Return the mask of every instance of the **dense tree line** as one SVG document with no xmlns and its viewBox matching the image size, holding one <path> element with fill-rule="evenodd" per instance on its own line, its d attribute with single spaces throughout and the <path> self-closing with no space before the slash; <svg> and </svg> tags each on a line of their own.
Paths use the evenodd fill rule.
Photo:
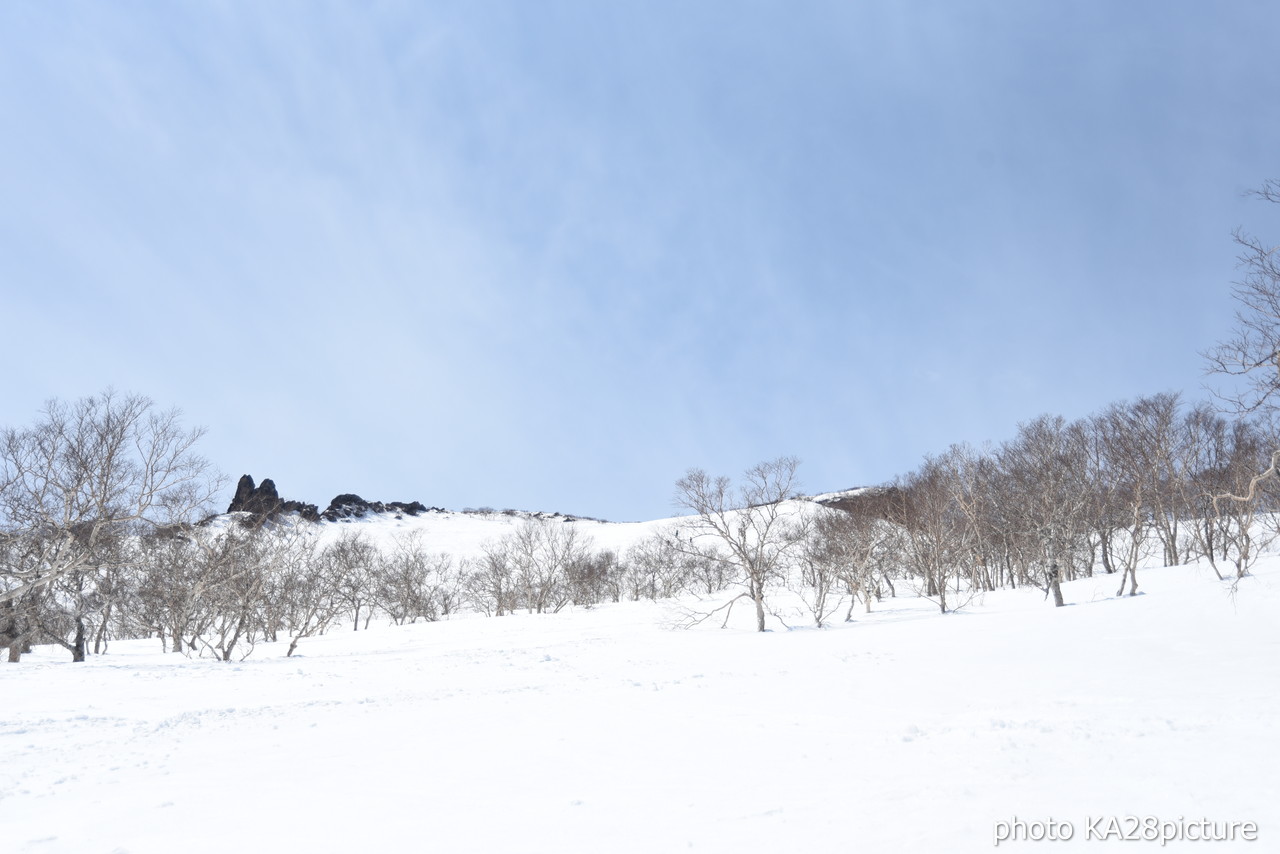
<svg viewBox="0 0 1280 854">
<path fill-rule="evenodd" d="M 904 544 L 899 550 L 905 568 L 923 580 L 925 595 L 936 597 L 942 610 L 947 610 L 947 592 L 1027 585 L 1043 588 L 1062 605 L 1060 582 L 1100 571 L 1120 575 L 1118 594 L 1138 592 L 1138 569 L 1153 548 L 1162 563 L 1169 565 L 1205 558 L 1220 576 L 1225 565 L 1233 574 L 1242 575 L 1257 557 L 1258 513 L 1275 508 L 1276 494 L 1267 488 L 1253 502 L 1219 501 L 1218 496 L 1243 490 L 1266 465 L 1277 438 L 1263 421 L 1227 420 L 1205 405 L 1183 407 L 1177 395 L 1160 394 L 1112 405 L 1092 417 L 1073 422 L 1047 415 L 1021 425 L 1013 440 L 982 449 L 960 444 L 929 460 L 892 488 L 885 512 L 898 524 Z"/>
<path fill-rule="evenodd" d="M 1035 586 L 1063 604 L 1061 582 L 1102 572 L 1119 577 L 1117 594 L 1137 592 L 1139 567 L 1152 556 L 1167 564 L 1203 559 L 1222 577 L 1244 575 L 1274 531 L 1271 512 L 1280 500 L 1273 480 L 1259 480 L 1280 440 L 1261 419 L 1227 419 L 1205 404 L 1187 406 L 1170 393 L 1115 404 L 1078 422 L 1046 415 L 1021 425 L 1010 441 L 990 447 L 954 446 L 893 483 L 846 499 L 839 510 L 794 501 L 799 462 L 787 457 L 753 466 L 739 484 L 693 469 L 677 483 L 677 500 L 691 513 L 683 523 L 655 533 L 619 554 L 597 548 L 578 526 L 561 519 L 524 518 L 473 556 L 458 558 L 433 550 L 419 533 L 378 544 L 354 528 L 322 541 L 321 526 L 296 517 L 204 516 L 216 485 L 173 413 L 156 414 L 146 399 L 104 395 L 69 406 L 52 403 L 35 427 L 4 433 L 4 528 L 0 543 L 0 638 L 14 661 L 33 643 L 59 643 L 79 662 L 117 638 L 157 637 L 165 651 L 231 660 L 249 655 L 260 642 L 288 641 L 288 655 L 306 638 L 339 627 L 364 630 L 375 620 L 398 624 L 437 620 L 465 610 L 496 617 L 521 612 L 538 614 L 627 600 L 691 597 L 686 626 L 748 603 L 762 631 L 770 614 L 785 621 L 802 611 L 819 627 L 904 588 L 933 600 L 944 613 L 998 587 Z M 1222 500 L 1247 492 L 1251 501 Z"/>
<path fill-rule="evenodd" d="M 942 612 L 956 610 L 980 594 L 1002 588 L 1036 587 L 1058 606 L 1065 604 L 1061 583 L 1099 573 L 1117 577 L 1117 596 L 1139 592 L 1139 568 L 1151 559 L 1165 565 L 1204 560 L 1220 579 L 1243 576 L 1277 532 L 1280 492 L 1274 480 L 1258 481 L 1280 440 L 1267 421 L 1225 418 L 1205 403 L 1186 407 L 1175 394 L 1159 394 L 1118 403 L 1077 422 L 1046 415 L 1022 424 L 1009 442 L 977 448 L 963 443 L 924 460 L 920 467 L 889 485 L 842 498 L 838 510 L 812 506 L 784 514 L 781 502 L 795 485 L 796 462 L 786 457 L 751 469 L 736 492 L 728 479 L 693 470 L 677 484 L 678 499 L 695 515 L 685 549 L 696 553 L 703 543 L 715 544 L 730 569 L 725 578 L 741 587 L 740 595 L 690 616 L 693 623 L 730 610 L 739 598 L 753 602 L 757 628 L 764 631 L 767 613 L 785 618 L 770 602 L 801 602 L 815 624 L 823 625 L 841 612 L 850 620 L 859 601 L 865 607 L 903 587 L 934 602 Z M 1251 501 L 1231 499 L 1252 489 Z"/>
</svg>

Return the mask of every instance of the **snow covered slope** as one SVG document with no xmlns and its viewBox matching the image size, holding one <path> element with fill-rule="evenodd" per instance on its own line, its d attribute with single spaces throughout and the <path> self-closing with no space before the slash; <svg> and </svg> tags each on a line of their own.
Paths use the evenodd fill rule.
<svg viewBox="0 0 1280 854">
<path fill-rule="evenodd" d="M 311 640 L 294 659 L 268 644 L 239 665 L 162 656 L 154 642 L 116 643 L 109 654 L 72 666 L 61 651 L 39 650 L 18 666 L 0 667 L 0 852 L 83 852 L 570 852 L 991 851 L 999 828 L 1073 827 L 1070 843 L 1003 842 L 996 850 L 1279 850 L 1280 822 L 1274 761 L 1280 753 L 1275 714 L 1280 705 L 1280 560 L 1268 559 L 1234 596 L 1205 569 L 1183 567 L 1142 571 L 1143 596 L 1114 599 L 1115 577 L 1066 584 L 1070 607 L 1054 610 L 1037 590 L 1001 591 L 957 614 L 939 616 L 931 603 L 903 597 L 838 628 L 755 634 L 747 626 L 673 631 L 674 604 L 629 603 L 548 615 L 478 618 L 332 634 Z M 1175 823 L 1253 821 L 1259 842 L 1102 845 L 1091 833 L 1130 826 L 1125 816 Z"/>
<path fill-rule="evenodd" d="M 397 536 L 416 533 L 421 536 L 424 547 L 433 552 L 447 553 L 459 557 L 478 554 L 485 543 L 509 535 L 515 527 L 531 518 L 546 518 L 557 524 L 576 528 L 580 535 L 589 537 L 597 550 L 609 549 L 621 552 L 634 543 L 674 523 L 679 519 L 618 523 L 525 512 L 463 513 L 447 511 L 430 511 L 415 516 L 391 514 L 373 514 L 360 518 L 319 524 L 322 542 L 330 541 L 345 532 L 360 532 L 381 547 L 389 547 Z"/>
</svg>

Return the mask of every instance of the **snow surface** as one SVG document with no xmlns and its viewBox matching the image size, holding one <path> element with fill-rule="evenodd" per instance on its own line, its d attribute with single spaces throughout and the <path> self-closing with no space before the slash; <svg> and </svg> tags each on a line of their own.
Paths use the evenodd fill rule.
<svg viewBox="0 0 1280 854">
<path fill-rule="evenodd" d="M 1203 566 L 1140 570 L 1141 596 L 1116 599 L 1117 577 L 1104 576 L 1063 585 L 1071 608 L 1053 609 L 1039 590 L 1000 591 L 944 617 L 932 603 L 904 595 L 834 628 L 752 633 L 746 608 L 729 628 L 671 629 L 680 612 L 674 603 L 624 603 L 583 610 L 342 631 L 304 641 L 298 656 L 283 658 L 285 645 L 260 644 L 247 662 L 221 663 L 160 654 L 157 642 L 115 642 L 107 654 L 73 666 L 61 649 L 39 648 L 19 665 L 0 665 L 0 852 L 60 852 L 540 852 L 991 851 L 998 821 L 1072 821 L 1072 842 L 1006 842 L 997 850 L 1280 850 L 1276 711 L 1280 706 L 1280 559 L 1267 558 L 1233 595 Z M 1109 843 L 1086 839 L 1086 821 L 1106 816 L 1257 822 L 1257 843 Z"/>
<path fill-rule="evenodd" d="M 459 556 L 478 555 L 485 544 L 510 535 L 516 527 L 532 519 L 544 519 L 552 523 L 576 529 L 580 537 L 588 538 L 595 550 L 609 549 L 620 553 L 636 542 L 679 523 L 683 517 L 640 522 L 612 522 L 525 512 L 461 513 L 450 511 L 430 511 L 416 516 L 389 514 L 370 514 L 360 518 L 319 525 L 321 543 L 327 543 L 348 532 L 360 533 L 383 550 L 393 545 L 397 537 L 416 534 L 431 551 Z M 808 511 L 812 505 L 804 501 L 783 502 L 783 513 L 792 515 Z"/>
</svg>

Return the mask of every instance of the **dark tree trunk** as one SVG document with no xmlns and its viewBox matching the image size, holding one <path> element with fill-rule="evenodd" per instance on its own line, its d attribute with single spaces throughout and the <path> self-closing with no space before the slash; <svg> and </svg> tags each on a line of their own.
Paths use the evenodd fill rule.
<svg viewBox="0 0 1280 854">
<path fill-rule="evenodd" d="M 1060 583 L 1060 578 L 1058 566 L 1056 564 L 1051 567 L 1049 577 L 1049 585 L 1053 594 L 1055 607 L 1063 607 L 1065 604 L 1062 593 Z"/>
<path fill-rule="evenodd" d="M 77 663 L 81 663 L 85 661 L 86 657 L 87 633 L 83 617 L 77 617 L 75 639 L 71 651 L 73 656 L 72 661 Z"/>
<path fill-rule="evenodd" d="M 1107 574 L 1114 574 L 1115 570 L 1111 554 L 1111 534 L 1106 531 L 1100 531 L 1101 558 L 1104 569 Z"/>
<path fill-rule="evenodd" d="M 107 624 L 110 617 L 110 608 L 108 608 L 95 635 L 94 648 L 94 654 L 97 655 L 104 653 L 107 648 L 106 636 L 107 628 Z"/>
</svg>

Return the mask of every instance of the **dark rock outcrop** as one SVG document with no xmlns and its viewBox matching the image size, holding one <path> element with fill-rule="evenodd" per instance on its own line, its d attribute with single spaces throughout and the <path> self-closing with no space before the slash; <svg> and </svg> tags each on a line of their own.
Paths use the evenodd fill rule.
<svg viewBox="0 0 1280 854">
<path fill-rule="evenodd" d="M 246 474 L 239 479 L 235 493 L 227 511 L 229 513 L 244 510 L 250 503 L 256 491 L 256 485 L 254 480 L 250 475 Z"/>
<path fill-rule="evenodd" d="M 389 514 L 415 516 L 429 512 L 448 512 L 441 508 L 424 506 L 421 502 L 389 502 L 367 501 L 355 494 L 341 494 L 334 498 L 322 514 L 314 504 L 281 499 L 272 479 L 264 479 L 259 486 L 249 474 L 240 478 L 233 498 L 228 508 L 227 513 L 243 512 L 252 514 L 252 521 L 257 524 L 282 514 L 294 513 L 309 521 L 336 521 L 361 518 L 369 514 Z"/>
<path fill-rule="evenodd" d="M 236 491 L 227 512 L 248 512 L 262 520 L 270 519 L 281 514 L 294 513 L 309 521 L 319 521 L 320 515 L 316 505 L 297 501 L 280 499 L 275 483 L 269 478 L 264 479 L 261 484 L 256 486 L 253 478 L 246 473 L 239 480 Z"/>
<path fill-rule="evenodd" d="M 346 519 L 361 518 L 367 514 L 393 513 L 397 515 L 416 516 L 426 512 L 446 512 L 440 508 L 428 508 L 420 502 L 389 502 L 367 501 L 355 494 L 342 494 L 335 497 L 321 516 L 324 520 L 335 521 Z"/>
</svg>

